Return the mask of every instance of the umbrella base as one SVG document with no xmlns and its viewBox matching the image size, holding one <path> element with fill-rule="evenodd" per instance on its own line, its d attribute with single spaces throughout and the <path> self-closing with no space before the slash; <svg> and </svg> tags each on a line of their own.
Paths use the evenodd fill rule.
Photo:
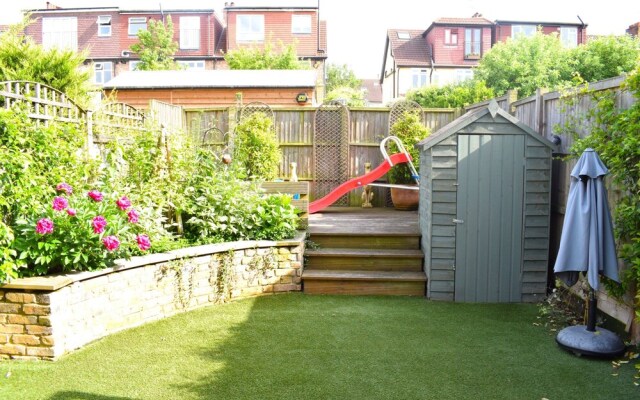
<svg viewBox="0 0 640 400">
<path fill-rule="evenodd" d="M 561 348 L 570 351 L 579 356 L 583 355 L 597 357 L 614 358 L 622 355 L 625 350 L 625 346 L 621 339 L 615 334 L 607 329 L 597 328 L 594 332 L 588 331 L 586 325 L 578 325 L 568 327 L 562 330 L 557 334 L 556 341 Z"/>
</svg>

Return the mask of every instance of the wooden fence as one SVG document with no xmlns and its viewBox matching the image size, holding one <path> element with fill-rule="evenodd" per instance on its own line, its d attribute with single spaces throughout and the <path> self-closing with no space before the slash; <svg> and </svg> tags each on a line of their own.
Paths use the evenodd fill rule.
<svg viewBox="0 0 640 400">
<path fill-rule="evenodd" d="M 283 153 L 283 157 L 279 173 L 281 179 L 288 179 L 290 173 L 289 166 L 291 162 L 297 163 L 297 173 L 299 180 L 311 182 L 311 193 L 314 193 L 313 181 L 315 176 L 313 143 L 316 107 L 296 108 L 274 108 L 275 131 Z M 383 161 L 379 148 L 380 141 L 389 134 L 388 129 L 389 108 L 363 108 L 350 108 L 349 159 L 349 177 L 355 177 L 363 174 L 365 162 L 369 162 L 375 167 Z M 187 131 L 197 140 L 210 128 L 218 128 L 220 132 L 229 132 L 234 121 L 237 109 L 233 108 L 212 107 L 200 110 L 185 110 L 185 123 Z M 453 109 L 424 109 L 423 124 L 433 132 L 461 115 L 461 110 Z M 386 188 L 375 188 L 374 205 L 385 206 Z M 355 191 L 349 194 L 349 204 L 353 206 L 361 206 L 360 192 Z"/>
</svg>

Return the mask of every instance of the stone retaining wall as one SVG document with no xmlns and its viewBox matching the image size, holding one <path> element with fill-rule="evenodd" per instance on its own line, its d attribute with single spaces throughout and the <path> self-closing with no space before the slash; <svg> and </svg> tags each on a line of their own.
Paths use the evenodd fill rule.
<svg viewBox="0 0 640 400">
<path fill-rule="evenodd" d="M 19 279 L 0 287 L 0 358 L 25 359 L 55 359 L 90 342 L 115 332 L 209 304 L 270 293 L 300 291 L 305 234 L 301 231 L 295 239 L 277 242 L 267 241 L 248 241 L 193 247 L 165 253 L 133 258 L 105 270 L 47 277 Z"/>
</svg>

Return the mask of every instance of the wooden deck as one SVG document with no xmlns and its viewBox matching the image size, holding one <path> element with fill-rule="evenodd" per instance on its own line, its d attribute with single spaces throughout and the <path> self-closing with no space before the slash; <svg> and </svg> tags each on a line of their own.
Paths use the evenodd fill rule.
<svg viewBox="0 0 640 400">
<path fill-rule="evenodd" d="M 425 294 L 426 277 L 423 271 L 423 254 L 420 248 L 420 236 L 418 215 L 417 211 L 399 211 L 389 208 L 368 208 L 370 209 L 340 207 L 327 209 L 322 212 L 310 215 L 308 228 L 312 245 L 308 247 L 305 256 L 305 270 L 302 277 L 304 292 L 310 294 L 361 294 L 421 296 Z"/>
<path fill-rule="evenodd" d="M 309 215 L 309 234 L 359 234 L 368 235 L 389 234 L 413 236 L 414 235 L 420 235 L 418 213 L 417 211 L 399 211 L 392 208 L 368 208 L 346 207 L 330 207 L 321 212 Z"/>
</svg>

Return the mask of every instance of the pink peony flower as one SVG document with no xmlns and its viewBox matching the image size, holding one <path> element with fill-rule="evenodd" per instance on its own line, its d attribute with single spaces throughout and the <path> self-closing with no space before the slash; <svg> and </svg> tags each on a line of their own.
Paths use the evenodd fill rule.
<svg viewBox="0 0 640 400">
<path fill-rule="evenodd" d="M 103 216 L 99 215 L 95 217 L 94 217 L 92 221 L 92 225 L 94 232 L 94 233 L 99 234 L 103 232 L 107 224 L 106 220 Z"/>
<path fill-rule="evenodd" d="M 103 238 L 102 242 L 107 249 L 108 251 L 112 251 L 116 250 L 119 246 L 120 242 L 116 236 L 112 235 Z"/>
<path fill-rule="evenodd" d="M 41 235 L 53 233 L 54 224 L 52 220 L 48 218 L 41 218 L 37 223 L 36 228 L 36 232 Z"/>
<path fill-rule="evenodd" d="M 77 212 L 74 208 L 68 208 L 67 210 L 67 214 L 70 216 L 76 216 Z"/>
<path fill-rule="evenodd" d="M 131 208 L 131 201 L 125 196 L 122 197 L 116 201 L 117 206 L 122 210 L 127 210 L 130 206 Z"/>
<path fill-rule="evenodd" d="M 143 234 L 139 234 L 136 238 L 138 246 L 141 251 L 145 251 L 147 250 L 151 247 L 151 243 L 148 236 Z"/>
<path fill-rule="evenodd" d="M 58 196 L 54 197 L 52 206 L 55 211 L 61 211 L 65 209 L 69 206 L 68 200 L 65 198 L 61 196 Z"/>
<path fill-rule="evenodd" d="M 138 223 L 139 219 L 139 215 L 137 211 L 135 209 L 131 209 L 127 214 L 128 217 L 128 221 L 133 224 L 134 224 Z"/>
<path fill-rule="evenodd" d="M 103 195 L 100 191 L 96 190 L 92 190 L 88 192 L 88 196 L 97 202 L 101 202 L 103 199 Z"/>
<path fill-rule="evenodd" d="M 60 191 L 64 192 L 68 195 L 70 195 L 74 192 L 73 191 L 72 187 L 68 184 L 64 182 L 61 183 L 60 183 L 56 186 L 56 190 L 60 192 Z"/>
</svg>

